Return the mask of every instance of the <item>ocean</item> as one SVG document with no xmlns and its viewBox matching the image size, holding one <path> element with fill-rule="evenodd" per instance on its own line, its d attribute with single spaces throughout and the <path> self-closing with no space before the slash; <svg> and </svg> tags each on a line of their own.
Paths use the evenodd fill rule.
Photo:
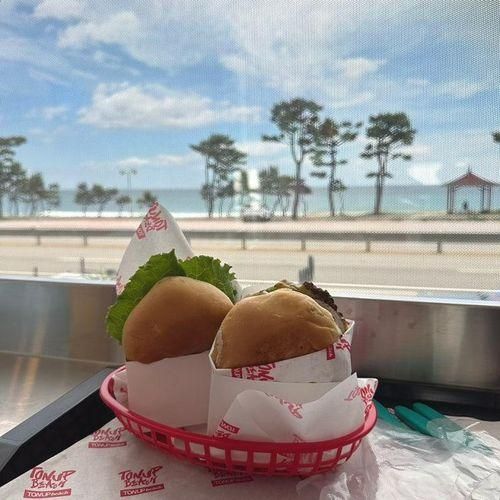
<svg viewBox="0 0 500 500">
<path fill-rule="evenodd" d="M 442 186 L 385 186 L 383 201 L 383 212 L 392 214 L 441 213 L 446 212 L 446 188 Z M 166 208 L 177 217 L 191 218 L 206 217 L 206 209 L 198 189 L 152 189 L 151 191 Z M 347 189 L 343 194 L 343 203 L 337 202 L 337 206 L 344 214 L 353 215 L 372 213 L 374 201 L 374 187 L 368 186 L 355 186 Z M 61 205 L 49 212 L 45 211 L 45 215 L 64 217 L 75 217 L 83 215 L 81 207 L 74 202 L 75 190 L 61 190 Z M 313 188 L 311 194 L 306 196 L 306 214 L 311 215 L 324 215 L 328 213 L 327 192 L 325 188 Z M 463 202 L 467 199 L 469 210 L 479 212 L 480 200 L 479 190 L 465 188 L 457 192 L 456 199 L 456 209 L 461 210 Z M 132 211 L 134 215 L 140 215 L 144 213 L 145 209 L 138 206 L 136 201 L 142 194 L 144 190 L 132 190 L 130 194 L 134 201 Z M 114 202 L 110 202 L 101 215 L 113 217 L 118 215 L 118 207 Z M 500 210 L 500 188 L 492 191 L 492 210 Z M 97 216 L 96 206 L 88 208 L 87 217 Z M 236 202 L 230 215 L 239 216 L 239 206 Z M 123 215 L 130 215 L 130 207 L 125 207 Z M 228 200 L 224 207 L 223 214 L 227 216 Z M 273 200 L 268 198 L 267 205 L 271 207 Z M 126 190 L 121 193 L 126 194 Z"/>
</svg>

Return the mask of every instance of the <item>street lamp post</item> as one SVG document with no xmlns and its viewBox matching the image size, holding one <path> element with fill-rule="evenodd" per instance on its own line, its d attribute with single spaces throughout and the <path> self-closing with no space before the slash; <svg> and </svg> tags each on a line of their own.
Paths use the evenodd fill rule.
<svg viewBox="0 0 500 500">
<path fill-rule="evenodd" d="M 120 169 L 119 173 L 123 176 L 124 174 L 127 178 L 127 193 L 130 199 L 130 215 L 132 218 L 133 214 L 133 200 L 131 190 L 131 180 L 132 176 L 137 174 L 137 170 L 133 168 L 127 168 L 123 169 Z"/>
</svg>

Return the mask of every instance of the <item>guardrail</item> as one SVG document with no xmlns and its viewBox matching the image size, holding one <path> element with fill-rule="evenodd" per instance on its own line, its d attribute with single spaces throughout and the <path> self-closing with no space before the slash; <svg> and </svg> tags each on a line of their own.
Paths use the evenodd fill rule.
<svg viewBox="0 0 500 500">
<path fill-rule="evenodd" d="M 195 239 L 240 240 L 242 250 L 247 249 L 247 241 L 252 240 L 281 241 L 299 241 L 302 252 L 306 250 L 308 241 L 336 241 L 365 242 L 365 252 L 370 252 L 372 242 L 400 242 L 436 243 L 436 253 L 442 253 L 444 243 L 487 243 L 500 244 L 500 233 L 462 233 L 410 232 L 406 233 L 396 232 L 314 232 L 284 231 L 275 232 L 267 231 L 247 231 L 231 230 L 227 231 L 217 230 L 187 230 L 183 232 L 188 240 Z M 84 247 L 88 245 L 89 238 L 96 237 L 131 237 L 133 231 L 120 229 L 100 230 L 60 229 L 41 229 L 35 228 L 27 229 L 1 228 L 0 236 L 31 236 L 35 238 L 37 245 L 42 245 L 42 237 L 77 237 L 82 238 Z"/>
</svg>

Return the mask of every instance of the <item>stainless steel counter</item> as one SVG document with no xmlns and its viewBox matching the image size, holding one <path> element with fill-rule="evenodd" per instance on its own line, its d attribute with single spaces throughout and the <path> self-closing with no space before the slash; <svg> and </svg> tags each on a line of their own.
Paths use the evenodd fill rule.
<svg viewBox="0 0 500 500">
<path fill-rule="evenodd" d="M 63 359 L 0 353 L 0 436 L 53 401 L 67 392 L 75 386 L 104 368 L 102 363 Z"/>
</svg>

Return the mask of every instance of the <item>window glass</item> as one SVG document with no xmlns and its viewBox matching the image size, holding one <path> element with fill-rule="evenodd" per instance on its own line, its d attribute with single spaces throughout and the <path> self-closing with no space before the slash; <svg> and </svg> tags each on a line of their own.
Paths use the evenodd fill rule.
<svg viewBox="0 0 500 500">
<path fill-rule="evenodd" d="M 185 1 L 2 0 L 0 8 L 0 274 L 113 280 L 128 239 L 148 208 L 156 199 L 175 215 L 191 240 L 195 252 L 217 255 L 232 265 L 243 280 L 313 279 L 342 293 L 481 298 L 499 298 L 500 284 L 500 128 L 499 75 L 500 9 L 497 0 L 428 0 L 355 2 L 323 0 Z"/>
</svg>

